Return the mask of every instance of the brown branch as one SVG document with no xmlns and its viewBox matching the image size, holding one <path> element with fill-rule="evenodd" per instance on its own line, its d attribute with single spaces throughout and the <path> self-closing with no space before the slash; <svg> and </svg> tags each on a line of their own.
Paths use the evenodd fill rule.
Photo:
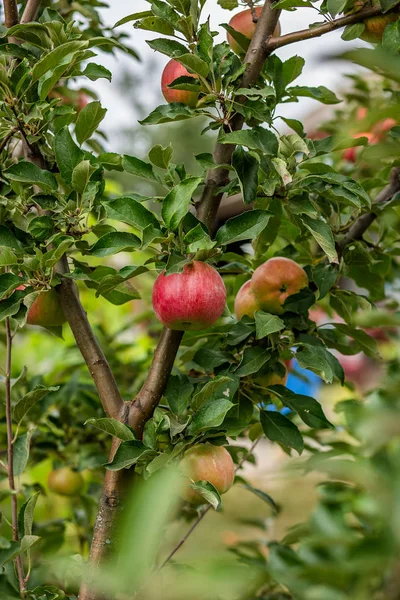
<svg viewBox="0 0 400 600">
<path fill-rule="evenodd" d="M 272 9 L 271 2 L 267 0 L 259 17 L 255 33 L 251 41 L 244 60 L 247 65 L 241 82 L 241 87 L 247 88 L 256 81 L 266 59 L 272 50 L 267 49 L 265 42 L 272 34 L 279 19 L 280 11 Z M 207 175 L 205 188 L 197 207 L 197 216 L 211 230 L 213 226 L 223 194 L 217 190 L 229 181 L 229 170 L 222 168 L 210 170 Z M 235 145 L 217 143 L 214 152 L 214 163 L 219 164 L 230 164 Z M 244 119 L 242 115 L 236 114 L 230 123 L 225 128 L 226 132 L 237 131 L 243 127 Z M 240 96 L 236 101 L 243 104 L 246 102 L 246 98 Z"/>
<path fill-rule="evenodd" d="M 336 246 L 339 253 L 341 255 L 346 246 L 353 242 L 361 239 L 366 231 L 378 216 L 379 211 L 376 212 L 372 210 L 372 211 L 365 214 L 359 217 L 350 228 L 343 238 L 337 242 Z M 389 184 L 379 193 L 374 202 L 375 207 L 383 205 L 392 199 L 395 194 L 400 191 L 400 167 L 394 167 L 391 172 Z"/>
<path fill-rule="evenodd" d="M 281 47 L 301 41 L 318 37 L 335 30 L 353 24 L 361 22 L 368 18 L 383 14 L 380 3 L 376 6 L 365 8 L 356 12 L 325 23 L 315 27 L 294 32 L 278 37 L 272 37 L 265 42 L 265 46 L 268 51 L 271 52 Z"/>
<path fill-rule="evenodd" d="M 7 28 L 10 28 L 17 24 L 18 24 L 18 10 L 16 0 L 4 0 L 3 4 L 4 10 L 5 24 Z"/>
<path fill-rule="evenodd" d="M 18 525 L 18 501 L 14 476 L 14 441 L 12 423 L 11 388 L 12 341 L 12 337 L 10 324 L 10 320 L 8 317 L 5 322 L 6 332 L 6 362 L 5 385 L 5 399 L 6 417 L 7 439 L 7 464 L 9 487 L 11 494 L 11 512 L 12 534 L 14 542 L 19 542 Z M 21 556 L 17 556 L 15 560 L 21 598 L 24 598 L 26 589 L 24 571 Z"/>
<path fill-rule="evenodd" d="M 141 438 L 145 424 L 151 417 L 162 396 L 169 377 L 184 333 L 180 331 L 174 331 L 164 328 L 161 334 L 146 381 L 131 405 L 128 421 L 138 437 Z"/>
<path fill-rule="evenodd" d="M 63 277 L 60 285 L 56 287 L 62 307 L 79 349 L 86 363 L 95 384 L 105 412 L 108 416 L 122 420 L 124 415 L 125 405 L 119 391 L 113 374 L 105 356 L 99 345 L 90 325 L 86 314 L 79 299 L 75 282 L 69 278 Z M 69 273 L 69 268 L 66 256 L 63 256 L 56 269 L 59 274 Z"/>
<path fill-rule="evenodd" d="M 20 22 L 23 24 L 28 23 L 35 20 L 37 16 L 37 14 L 41 4 L 41 0 L 28 0 L 22 15 Z"/>
</svg>

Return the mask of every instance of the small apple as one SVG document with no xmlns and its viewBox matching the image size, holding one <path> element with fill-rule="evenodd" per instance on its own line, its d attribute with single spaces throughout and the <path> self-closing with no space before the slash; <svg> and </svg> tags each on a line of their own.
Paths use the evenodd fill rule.
<svg viewBox="0 0 400 600">
<path fill-rule="evenodd" d="M 365 29 L 359 37 L 363 40 L 370 43 L 381 43 L 385 29 L 388 24 L 395 21 L 399 18 L 397 14 L 391 13 L 389 14 L 373 16 L 364 21 Z M 351 14 L 360 10 L 368 6 L 371 7 L 377 6 L 380 4 L 379 0 L 366 1 L 364 0 L 357 0 L 354 4 L 354 8 L 347 14 Z"/>
<path fill-rule="evenodd" d="M 264 388 L 271 386 L 277 385 L 281 385 L 285 386 L 287 382 L 289 374 L 290 369 L 292 364 L 292 359 L 284 361 L 282 360 L 278 361 L 282 368 L 282 373 L 284 368 L 285 370 L 284 375 L 275 370 L 269 372 L 265 374 L 256 375 L 253 379 L 255 383 Z"/>
<path fill-rule="evenodd" d="M 226 290 L 223 280 L 217 271 L 208 264 L 200 261 L 194 261 L 185 265 L 183 272 L 166 275 L 162 272 L 154 283 L 152 298 L 153 306 L 156 316 L 161 323 L 172 330 L 190 331 L 203 330 L 213 325 L 223 313 L 226 302 Z"/>
<path fill-rule="evenodd" d="M 57 293 L 54 289 L 50 289 L 49 291 L 43 292 L 37 297 L 31 306 L 28 313 L 27 320 L 28 324 L 52 327 L 62 326 L 66 322 L 66 318 Z"/>
<path fill-rule="evenodd" d="M 357 151 L 359 147 L 352 147 L 344 150 L 342 157 L 344 161 L 356 163 Z M 363 137 L 367 138 L 369 144 L 373 144 L 377 142 L 377 138 L 373 133 L 369 132 L 362 132 L 353 135 L 353 138 L 356 139 Z"/>
<path fill-rule="evenodd" d="M 299 292 L 303 288 L 308 286 L 308 279 L 304 270 L 293 260 L 283 257 L 275 257 L 268 260 L 257 268 L 254 273 L 251 280 L 251 288 L 255 298 L 261 309 L 272 314 L 282 314 L 284 311 L 283 304 L 288 297 Z"/>
<path fill-rule="evenodd" d="M 48 479 L 48 487 L 53 492 L 63 496 L 75 496 L 80 494 L 84 486 L 84 480 L 81 474 L 67 466 L 59 469 L 56 469 L 50 472 Z"/>
<path fill-rule="evenodd" d="M 397 125 L 397 123 L 395 119 L 391 118 L 387 118 L 380 121 L 373 127 L 373 131 L 375 135 L 375 137 L 377 141 L 378 142 L 385 138 L 387 132 L 393 127 Z"/>
<path fill-rule="evenodd" d="M 186 452 L 183 459 L 180 464 L 181 471 L 194 482 L 202 481 L 206 481 L 212 484 L 220 494 L 224 494 L 232 487 L 235 476 L 235 469 L 233 461 L 228 451 L 222 446 L 215 446 L 209 443 L 205 443 L 193 447 Z M 188 486 L 185 490 L 183 494 L 184 499 L 190 503 L 196 505 L 206 503 L 203 497 Z"/>
<path fill-rule="evenodd" d="M 253 12 L 250 8 L 233 16 L 229 23 L 230 26 L 250 40 L 251 40 L 255 32 L 257 21 L 253 21 Z M 236 40 L 228 32 L 227 36 L 227 40 L 233 51 L 239 54 L 244 54 L 246 50 L 242 48 Z M 281 33 L 280 23 L 278 22 L 272 36 L 277 38 Z M 263 8 L 260 6 L 254 8 L 254 12 L 256 20 L 259 18 Z"/>
<path fill-rule="evenodd" d="M 190 77 L 194 79 L 198 79 L 198 75 L 190 72 L 180 63 L 176 60 L 172 59 L 166 65 L 162 74 L 161 83 L 162 92 L 166 101 L 169 103 L 177 102 L 189 106 L 196 106 L 198 99 L 200 93 L 197 92 L 173 89 L 168 87 L 173 81 L 183 76 Z"/>
<path fill-rule="evenodd" d="M 236 296 L 235 301 L 234 307 L 235 315 L 239 321 L 245 314 L 251 318 L 255 317 L 254 316 L 254 312 L 260 308 L 255 298 L 251 288 L 251 281 L 247 281 L 239 290 Z"/>
</svg>

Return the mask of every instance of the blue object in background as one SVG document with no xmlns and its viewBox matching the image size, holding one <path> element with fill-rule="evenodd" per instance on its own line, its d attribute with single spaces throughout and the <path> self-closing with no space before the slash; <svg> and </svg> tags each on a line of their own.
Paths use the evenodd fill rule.
<svg viewBox="0 0 400 600">
<path fill-rule="evenodd" d="M 318 395 L 322 385 L 322 381 L 319 376 L 318 376 L 311 371 L 301 368 L 296 360 L 293 361 L 292 369 L 287 380 L 286 387 L 296 394 L 310 396 L 314 397 Z M 281 414 L 285 415 L 292 412 L 290 408 L 285 407 L 280 410 Z M 271 411 L 276 411 L 277 409 L 274 404 L 269 404 L 266 408 Z"/>
</svg>

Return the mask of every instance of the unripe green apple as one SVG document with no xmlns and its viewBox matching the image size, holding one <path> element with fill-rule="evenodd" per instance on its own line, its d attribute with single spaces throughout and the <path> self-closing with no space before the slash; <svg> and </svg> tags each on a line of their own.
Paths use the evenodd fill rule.
<svg viewBox="0 0 400 600">
<path fill-rule="evenodd" d="M 48 487 L 53 492 L 63 496 L 75 496 L 80 494 L 84 486 L 84 480 L 81 474 L 67 466 L 59 469 L 56 469 L 50 472 L 48 479 Z"/>
<path fill-rule="evenodd" d="M 209 443 L 205 443 L 193 447 L 186 452 L 180 466 L 182 473 L 194 482 L 203 481 L 207 481 L 213 485 L 221 495 L 225 493 L 233 486 L 235 474 L 235 469 L 233 461 L 228 451 L 222 446 L 215 446 Z M 187 486 L 182 495 L 186 501 L 194 505 L 199 505 L 205 503 L 204 498 L 194 490 Z"/>
<path fill-rule="evenodd" d="M 230 26 L 250 40 L 252 39 L 256 29 L 256 23 L 253 19 L 253 14 L 251 9 L 248 9 L 233 16 L 229 23 Z M 244 54 L 245 50 L 240 45 L 232 36 L 229 32 L 227 35 L 227 40 L 233 51 L 239 54 Z M 279 20 L 273 33 L 273 37 L 278 37 L 281 33 L 281 29 Z M 259 18 L 262 10 L 261 6 L 254 8 L 254 13 L 257 19 Z"/>
<path fill-rule="evenodd" d="M 297 293 L 303 288 L 308 286 L 308 279 L 304 270 L 293 260 L 283 257 L 276 257 L 268 260 L 257 268 L 254 273 L 251 280 L 251 288 L 255 298 L 263 311 L 278 315 L 284 312 L 283 305 L 286 299 L 290 296 Z"/>
<path fill-rule="evenodd" d="M 183 76 L 190 77 L 194 79 L 198 79 L 198 75 L 190 72 L 180 63 L 176 60 L 172 59 L 166 65 L 162 74 L 161 85 L 162 92 L 166 101 L 169 103 L 177 102 L 189 106 L 196 106 L 199 97 L 199 93 L 190 91 L 173 89 L 168 87 L 173 81 Z"/>
<path fill-rule="evenodd" d="M 53 289 L 41 293 L 35 300 L 28 311 L 27 322 L 28 324 L 52 327 L 62 326 L 66 321 L 66 317 L 62 308 L 60 302 L 57 292 Z"/>
</svg>

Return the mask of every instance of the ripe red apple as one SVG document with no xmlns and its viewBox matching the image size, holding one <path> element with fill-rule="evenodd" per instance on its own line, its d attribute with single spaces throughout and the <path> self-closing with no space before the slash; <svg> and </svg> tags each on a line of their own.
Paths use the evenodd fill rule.
<svg viewBox="0 0 400 600">
<path fill-rule="evenodd" d="M 194 261 L 185 265 L 183 272 L 166 275 L 162 272 L 158 277 L 153 288 L 152 300 L 155 313 L 159 321 L 172 330 L 193 331 L 205 329 L 213 325 L 223 313 L 226 302 L 226 290 L 223 280 L 217 271 L 207 263 Z"/>
<path fill-rule="evenodd" d="M 387 118 L 378 122 L 373 128 L 373 133 L 374 131 L 376 141 L 378 142 L 385 138 L 387 132 L 393 127 L 397 125 L 397 123 L 395 119 L 391 118 Z"/>
<path fill-rule="evenodd" d="M 283 257 L 276 257 L 268 260 L 257 268 L 254 273 L 251 280 L 251 288 L 255 298 L 262 310 L 276 315 L 284 313 L 283 305 L 286 299 L 290 296 L 297 293 L 303 288 L 308 286 L 308 279 L 304 270 L 293 260 Z"/>
<path fill-rule="evenodd" d="M 194 482 L 202 481 L 206 481 L 212 484 L 220 494 L 226 493 L 233 485 L 235 474 L 235 469 L 233 461 L 228 451 L 222 446 L 215 446 L 209 443 L 205 443 L 196 446 L 188 450 L 180 464 L 181 471 Z M 184 491 L 183 495 L 184 499 L 192 504 L 197 505 L 205 503 L 204 498 L 199 494 L 188 486 Z"/>
<path fill-rule="evenodd" d="M 350 147 L 343 151 L 342 157 L 344 161 L 356 163 L 357 151 L 359 147 Z M 361 137 L 367 137 L 369 144 L 376 144 L 377 140 L 376 136 L 370 132 L 363 132 L 352 135 L 355 140 Z"/>
<path fill-rule="evenodd" d="M 198 79 L 198 75 L 190 72 L 180 63 L 172 58 L 166 65 L 162 74 L 161 83 L 162 92 L 167 103 L 178 102 L 187 106 L 196 106 L 199 94 L 196 92 L 167 88 L 172 82 L 182 76 L 191 77 L 194 79 Z"/>
<path fill-rule="evenodd" d="M 254 312 L 260 309 L 260 308 L 255 298 L 251 288 L 251 281 L 247 281 L 239 290 L 236 296 L 235 301 L 234 307 L 235 315 L 239 321 L 242 317 L 242 316 L 246 315 L 253 318 Z"/>
<path fill-rule="evenodd" d="M 256 29 L 256 23 L 253 19 L 252 9 L 248 9 L 233 16 L 229 23 L 232 28 L 246 37 L 251 41 Z M 239 54 L 245 53 L 245 49 L 241 48 L 238 42 L 228 32 L 227 36 L 227 40 L 233 51 Z M 277 38 L 281 33 L 280 23 L 278 22 L 272 36 Z M 262 12 L 262 7 L 256 7 L 254 10 L 257 20 Z"/>
<path fill-rule="evenodd" d="M 41 293 L 35 300 L 28 311 L 27 322 L 28 324 L 52 327 L 61 326 L 67 321 L 57 293 L 54 289 Z"/>
<path fill-rule="evenodd" d="M 51 471 L 48 478 L 48 486 L 51 491 L 60 495 L 67 496 L 75 496 L 80 494 L 84 486 L 84 480 L 81 474 L 67 466 Z"/>
<path fill-rule="evenodd" d="M 359 107 L 357 110 L 357 120 L 362 120 L 366 118 L 368 113 L 368 109 L 365 107 Z"/>
</svg>

